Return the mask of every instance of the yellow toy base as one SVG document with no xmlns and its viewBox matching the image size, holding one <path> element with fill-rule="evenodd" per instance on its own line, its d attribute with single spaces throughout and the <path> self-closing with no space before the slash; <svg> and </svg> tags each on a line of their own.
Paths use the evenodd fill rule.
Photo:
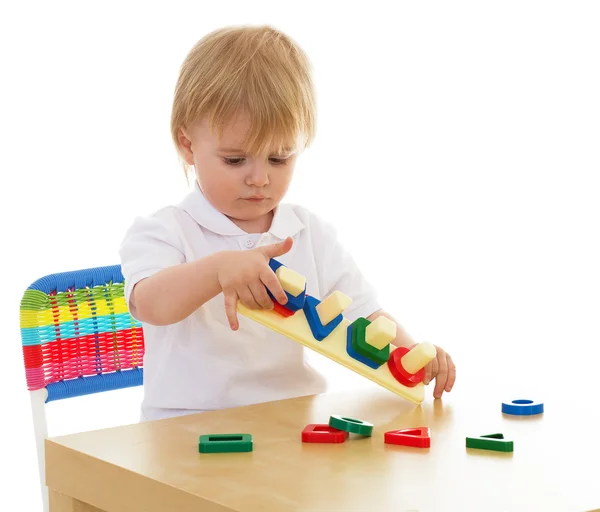
<svg viewBox="0 0 600 512">
<path fill-rule="evenodd" d="M 416 404 L 420 404 L 424 398 L 424 386 L 422 382 L 411 388 L 399 383 L 389 371 L 387 364 L 384 364 L 375 370 L 358 361 L 349 355 L 346 350 L 347 330 L 350 323 L 345 317 L 337 328 L 326 338 L 320 342 L 313 337 L 310 327 L 302 310 L 297 311 L 294 315 L 286 318 L 273 311 L 267 310 L 253 310 L 246 307 L 239 301 L 237 308 L 240 313 L 249 318 L 319 353 L 378 384 L 392 392 Z M 391 351 L 396 347 L 390 346 Z"/>
</svg>

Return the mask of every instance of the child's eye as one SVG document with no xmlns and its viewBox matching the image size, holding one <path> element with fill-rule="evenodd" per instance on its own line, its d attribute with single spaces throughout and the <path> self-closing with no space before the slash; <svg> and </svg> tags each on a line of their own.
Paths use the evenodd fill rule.
<svg viewBox="0 0 600 512">
<path fill-rule="evenodd" d="M 236 165 L 240 165 L 246 159 L 237 157 L 235 158 L 225 158 L 223 159 L 226 164 L 229 165 L 235 166 Z"/>
<path fill-rule="evenodd" d="M 269 159 L 272 164 L 277 165 L 286 165 L 287 163 L 287 159 L 275 158 L 273 157 Z"/>
</svg>

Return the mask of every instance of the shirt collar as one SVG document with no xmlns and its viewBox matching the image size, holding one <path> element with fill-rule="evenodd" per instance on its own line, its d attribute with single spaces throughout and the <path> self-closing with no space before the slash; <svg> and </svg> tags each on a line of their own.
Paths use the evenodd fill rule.
<svg viewBox="0 0 600 512">
<path fill-rule="evenodd" d="M 216 209 L 203 194 L 197 182 L 198 181 L 194 181 L 194 190 L 186 196 L 180 205 L 196 222 L 205 228 L 218 234 L 228 236 L 237 236 L 248 234 L 235 224 L 225 215 Z M 284 204 L 279 204 L 274 211 L 274 215 L 271 226 L 268 232 L 274 236 L 282 240 L 289 236 L 293 236 L 305 227 L 290 205 Z"/>
</svg>

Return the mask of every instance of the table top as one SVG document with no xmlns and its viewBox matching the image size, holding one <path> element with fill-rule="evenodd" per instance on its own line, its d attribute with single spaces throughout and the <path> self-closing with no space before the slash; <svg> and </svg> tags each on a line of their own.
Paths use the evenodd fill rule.
<svg viewBox="0 0 600 512">
<path fill-rule="evenodd" d="M 600 442 L 595 433 L 600 425 L 600 418 L 591 395 L 553 391 L 542 415 L 527 417 L 508 416 L 501 413 L 502 400 L 538 397 L 502 396 L 481 385 L 458 386 L 441 400 L 432 400 L 430 385 L 425 402 L 419 407 L 375 385 L 358 390 L 292 399 L 53 438 L 47 441 L 47 482 L 51 488 L 107 511 L 258 511 L 438 511 L 589 510 L 600 507 L 600 493 L 596 466 L 600 455 Z M 351 436 L 344 444 L 302 444 L 301 431 L 309 423 L 327 423 L 334 413 L 374 423 L 372 437 Z M 199 454 L 198 436 L 215 433 L 252 433 L 255 448 L 252 453 Z M 389 445 L 382 442 L 386 431 L 422 426 L 430 427 L 432 447 L 425 449 Z M 499 433 L 514 442 L 514 453 L 503 453 L 465 448 L 465 437 Z"/>
</svg>

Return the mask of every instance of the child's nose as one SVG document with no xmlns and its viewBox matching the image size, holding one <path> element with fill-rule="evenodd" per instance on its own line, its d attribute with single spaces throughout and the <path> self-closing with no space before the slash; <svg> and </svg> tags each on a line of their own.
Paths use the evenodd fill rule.
<svg viewBox="0 0 600 512">
<path fill-rule="evenodd" d="M 266 166 L 261 165 L 257 164 L 252 167 L 251 171 L 247 177 L 246 181 L 249 186 L 262 187 L 266 186 L 269 182 L 268 174 Z"/>
</svg>

